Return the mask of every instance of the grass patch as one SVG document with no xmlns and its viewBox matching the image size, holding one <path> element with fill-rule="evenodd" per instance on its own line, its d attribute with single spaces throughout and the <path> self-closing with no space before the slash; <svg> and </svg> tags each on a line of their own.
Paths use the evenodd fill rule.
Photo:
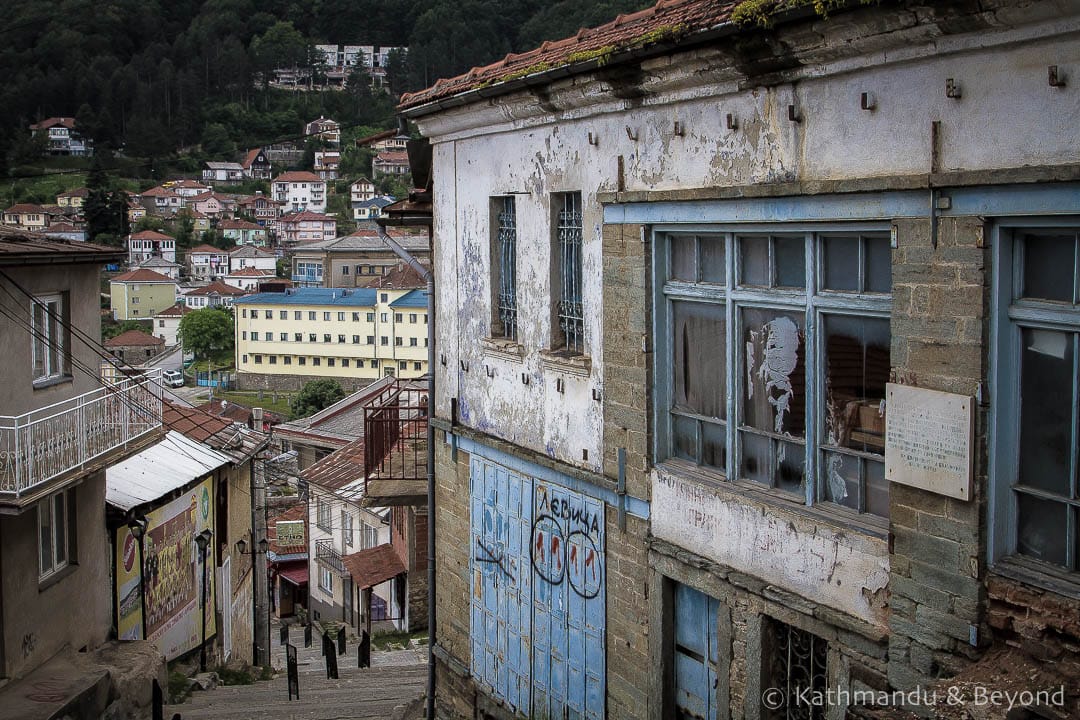
<svg viewBox="0 0 1080 720">
<path fill-rule="evenodd" d="M 190 694 L 189 677 L 185 674 L 178 671 L 170 671 L 168 678 L 168 698 L 169 704 L 176 704 L 184 702 Z"/>
<path fill-rule="evenodd" d="M 228 686 L 233 685 L 250 685 L 254 683 L 255 678 L 250 671 L 242 669 L 235 669 L 224 666 L 219 666 L 213 670 L 218 674 L 220 684 Z"/>
<path fill-rule="evenodd" d="M 261 668 L 258 680 L 263 681 L 268 681 L 274 679 L 275 673 L 273 667 L 269 665 L 266 665 Z"/>
<path fill-rule="evenodd" d="M 395 645 L 407 647 L 411 640 L 426 639 L 428 636 L 427 630 L 410 633 L 402 631 L 392 631 L 373 634 L 371 644 L 373 650 L 378 650 L 385 651 L 390 649 L 390 645 Z"/>
<path fill-rule="evenodd" d="M 214 398 L 223 400 L 249 407 L 261 407 L 265 410 L 280 414 L 287 418 L 290 413 L 290 402 L 292 395 L 285 393 L 277 393 L 277 398 L 275 402 L 273 392 L 264 391 L 261 401 L 257 392 L 227 391 L 221 391 L 215 388 Z"/>
</svg>

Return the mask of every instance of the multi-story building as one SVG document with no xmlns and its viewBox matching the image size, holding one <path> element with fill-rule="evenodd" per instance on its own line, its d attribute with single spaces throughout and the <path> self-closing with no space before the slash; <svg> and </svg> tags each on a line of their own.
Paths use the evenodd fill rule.
<svg viewBox="0 0 1080 720">
<path fill-rule="evenodd" d="M 201 280 L 220 276 L 228 273 L 230 269 L 230 254 L 228 250 L 224 250 L 205 244 L 194 247 L 187 251 L 186 256 L 187 272 L 192 278 Z"/>
<path fill-rule="evenodd" d="M 365 286 L 374 277 L 387 273 L 399 263 L 400 259 L 378 234 L 375 230 L 359 230 L 347 236 L 300 246 L 295 249 L 292 255 L 292 280 L 302 286 L 348 288 Z M 424 260 L 430 257 L 427 236 L 391 232 L 391 236 L 407 251 Z"/>
<path fill-rule="evenodd" d="M 437 648 L 439 716 L 837 718 L 872 714 L 858 704 L 941 705 L 950 716 L 1007 713 L 984 704 L 988 693 L 1005 688 L 1043 693 L 1045 713 L 1080 717 L 1074 678 L 1080 659 L 1077 496 L 1080 209 L 1076 172 L 1080 148 L 1058 123 L 1076 95 L 1062 74 L 1080 46 L 1078 8 L 1050 2 L 846 4 L 819 18 L 810 7 L 766 16 L 768 28 L 736 21 L 749 4 L 691 1 L 656 6 L 404 97 L 401 110 L 432 142 L 437 288 L 436 443 Z M 1011 108 L 1024 108 L 1022 130 Z"/>
<path fill-rule="evenodd" d="M 336 237 L 337 231 L 337 220 L 332 216 L 317 212 L 304 210 L 283 215 L 277 220 L 277 235 L 279 243 L 290 247 L 301 244 L 322 242 Z"/>
<path fill-rule="evenodd" d="M 369 200 L 375 197 L 376 191 L 374 183 L 365 178 L 361 178 L 350 184 L 350 201 L 354 207 L 359 203 Z"/>
<path fill-rule="evenodd" d="M 245 168 L 239 163 L 231 162 L 207 161 L 202 172 L 202 178 L 204 182 L 209 184 L 213 183 L 234 184 L 242 182 L 245 178 Z"/>
<path fill-rule="evenodd" d="M 249 179 L 264 180 L 269 180 L 272 176 L 271 163 L 265 151 L 261 148 L 255 148 L 248 151 L 240 163 L 245 177 Z"/>
<path fill-rule="evenodd" d="M 277 228 L 277 221 L 283 203 L 277 201 L 258 192 L 254 195 L 241 198 L 238 202 L 238 211 L 254 218 L 255 222 L 271 233 L 275 232 Z"/>
<path fill-rule="evenodd" d="M 89 193 L 88 187 L 82 187 L 59 193 L 56 197 L 56 204 L 63 209 L 80 210 L 82 207 Z"/>
<path fill-rule="evenodd" d="M 41 121 L 30 126 L 31 136 L 35 137 L 40 134 L 45 134 L 47 141 L 46 152 L 51 155 L 93 156 L 93 141 L 82 136 L 77 129 L 75 119 L 68 117 L 53 117 Z"/>
<path fill-rule="evenodd" d="M 2 224 L 28 231 L 42 231 L 50 225 L 50 217 L 48 211 L 40 205 L 29 203 L 18 203 L 4 210 L 2 216 Z"/>
<path fill-rule="evenodd" d="M 283 293 L 260 293 L 236 300 L 236 361 L 238 386 L 245 389 L 298 389 L 308 380 L 324 377 L 336 379 L 347 389 L 360 387 L 386 375 L 407 378 L 421 377 L 427 370 L 427 329 L 426 292 L 422 290 L 360 288 L 352 290 L 313 288 L 299 288 Z"/>
<path fill-rule="evenodd" d="M 161 257 L 171 262 L 176 262 L 176 240 L 171 236 L 151 230 L 145 230 L 128 235 L 128 263 L 134 265 L 151 257 Z"/>
<path fill-rule="evenodd" d="M 179 323 L 183 316 L 195 310 L 181 302 L 163 310 L 153 316 L 153 331 L 156 336 L 164 340 L 166 347 L 173 347 L 179 343 L 178 335 Z"/>
<path fill-rule="evenodd" d="M 276 274 L 274 270 L 267 270 L 254 267 L 246 266 L 231 271 L 221 279 L 226 284 L 238 288 L 248 293 L 261 292 L 260 287 L 266 282 L 275 280 Z M 285 284 L 290 282 L 286 280 L 278 279 Z"/>
<path fill-rule="evenodd" d="M 130 270 L 143 269 L 147 269 L 166 276 L 174 280 L 179 280 L 181 265 L 158 256 L 151 256 L 130 266 Z"/>
<path fill-rule="evenodd" d="M 383 209 L 390 205 L 395 201 L 390 197 L 377 197 L 369 200 L 358 203 L 353 203 L 352 208 L 354 221 L 358 222 L 375 220 L 383 216 Z"/>
<path fill-rule="evenodd" d="M 113 607 L 109 579 L 112 563 L 105 518 L 106 468 L 130 456 L 163 435 L 160 389 L 153 376 L 128 379 L 103 389 L 96 372 L 101 357 L 79 337 L 83 333 L 94 339 L 100 337 L 100 266 L 123 261 L 124 251 L 86 243 L 53 240 L 0 226 L 0 334 L 4 341 L 6 357 L 0 372 L 0 541 L 5 579 L 0 586 L 0 673 L 8 679 L 32 678 L 27 685 L 50 680 L 59 665 L 89 659 L 111 634 Z"/>
<path fill-rule="evenodd" d="M 332 150 L 326 151 L 316 151 L 314 154 L 314 160 L 313 171 L 321 178 L 325 180 L 334 180 L 338 178 L 339 169 L 341 161 L 341 155 L 340 151 Z"/>
<path fill-rule="evenodd" d="M 190 208 L 193 213 L 200 213 L 212 219 L 229 218 L 236 212 L 237 204 L 236 199 L 211 191 L 185 197 L 184 202 L 185 208 Z"/>
<path fill-rule="evenodd" d="M 319 118 L 308 123 L 304 127 L 304 137 L 315 137 L 328 143 L 333 147 L 339 146 L 340 142 L 340 123 L 332 119 L 321 116 Z"/>
<path fill-rule="evenodd" d="M 183 298 L 186 305 L 193 309 L 199 309 L 211 307 L 217 307 L 232 308 L 237 299 L 249 294 L 247 290 L 227 284 L 221 280 L 214 280 L 208 284 L 191 289 L 184 293 Z"/>
<path fill-rule="evenodd" d="M 218 223 L 218 228 L 222 233 L 223 237 L 241 246 L 254 246 L 258 248 L 267 246 L 267 229 L 257 224 L 242 220 L 226 220 Z"/>
<path fill-rule="evenodd" d="M 143 364 L 160 353 L 165 346 L 165 339 L 133 328 L 103 342 L 103 347 L 122 362 L 134 366 Z"/>
<path fill-rule="evenodd" d="M 271 184 L 272 198 L 281 204 L 281 211 L 294 213 L 308 210 L 318 213 L 323 213 L 326 209 L 326 182 L 317 175 L 306 171 L 291 171 L 275 177 Z"/>
<path fill-rule="evenodd" d="M 233 272 L 245 268 L 255 268 L 261 270 L 268 271 L 272 274 L 276 272 L 277 257 L 272 253 L 252 245 L 245 245 L 233 249 L 229 254 L 229 271 Z"/>
<path fill-rule="evenodd" d="M 163 186 L 156 186 L 143 191 L 136 195 L 138 202 L 148 211 L 158 215 L 169 216 L 179 213 L 184 207 L 184 198 L 172 190 Z"/>
<path fill-rule="evenodd" d="M 171 278 L 148 269 L 137 269 L 120 274 L 110 280 L 110 302 L 113 318 L 119 321 L 132 319 L 139 320 L 149 319 L 175 304 L 177 297 L 177 282 Z"/>
<path fill-rule="evenodd" d="M 377 153 L 372 162 L 372 173 L 374 177 L 380 174 L 387 174 L 401 176 L 407 175 L 410 171 L 410 166 L 407 152 L 401 151 L 385 150 Z"/>
</svg>

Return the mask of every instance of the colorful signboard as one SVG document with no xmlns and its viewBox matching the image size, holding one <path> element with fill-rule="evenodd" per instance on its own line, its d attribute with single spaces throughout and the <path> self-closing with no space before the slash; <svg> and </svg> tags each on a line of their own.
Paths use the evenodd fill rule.
<svg viewBox="0 0 1080 720">
<path fill-rule="evenodd" d="M 204 575 L 194 536 L 214 526 L 213 480 L 209 478 L 174 500 L 147 513 L 141 573 L 138 542 L 125 525 L 117 530 L 116 546 L 116 600 L 118 611 L 118 635 L 120 639 L 141 639 L 143 635 L 143 603 L 141 596 L 145 592 L 146 636 L 170 660 L 198 647 L 202 638 L 201 600 L 200 593 L 204 576 L 207 582 L 205 604 L 207 640 L 216 633 L 215 619 L 214 544 L 212 539 L 207 551 L 208 566 Z"/>
<path fill-rule="evenodd" d="M 306 544 L 305 537 L 305 523 L 302 519 L 298 521 L 276 521 L 276 543 L 278 547 L 287 547 L 302 546 Z"/>
</svg>

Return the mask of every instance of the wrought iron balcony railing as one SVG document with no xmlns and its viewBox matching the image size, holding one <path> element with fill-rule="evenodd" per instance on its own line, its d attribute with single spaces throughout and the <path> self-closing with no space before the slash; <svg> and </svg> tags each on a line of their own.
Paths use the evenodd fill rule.
<svg viewBox="0 0 1080 720">
<path fill-rule="evenodd" d="M 341 575 L 347 574 L 344 566 L 341 553 L 334 548 L 332 540 L 316 540 L 316 561 L 322 564 L 333 571 Z"/>
<path fill-rule="evenodd" d="M 162 425 L 161 370 L 155 369 L 64 401 L 16 416 L 0 416 L 0 501 L 17 499 L 48 481 L 86 467 L 100 457 L 161 429 Z"/>
</svg>

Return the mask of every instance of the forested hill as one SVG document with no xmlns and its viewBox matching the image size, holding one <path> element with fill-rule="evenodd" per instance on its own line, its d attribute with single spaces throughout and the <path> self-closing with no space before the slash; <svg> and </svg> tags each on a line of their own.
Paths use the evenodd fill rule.
<svg viewBox="0 0 1080 720">
<path fill-rule="evenodd" d="M 303 122 L 323 113 L 347 124 L 388 126 L 397 94 L 520 51 L 651 4 L 643 0 L 304 0 L 5 0 L 5 23 L 0 28 L 0 155 L 11 168 L 21 154 L 34 153 L 27 143 L 29 123 L 51 116 L 73 116 L 101 148 L 122 148 L 130 156 L 164 157 L 184 148 L 210 143 L 215 149 L 242 148 L 297 134 Z M 304 64 L 314 43 L 409 46 L 409 57 L 388 67 L 392 96 L 374 96 L 363 86 L 344 92 L 290 93 L 260 86 L 260 74 L 289 63 Z"/>
</svg>

